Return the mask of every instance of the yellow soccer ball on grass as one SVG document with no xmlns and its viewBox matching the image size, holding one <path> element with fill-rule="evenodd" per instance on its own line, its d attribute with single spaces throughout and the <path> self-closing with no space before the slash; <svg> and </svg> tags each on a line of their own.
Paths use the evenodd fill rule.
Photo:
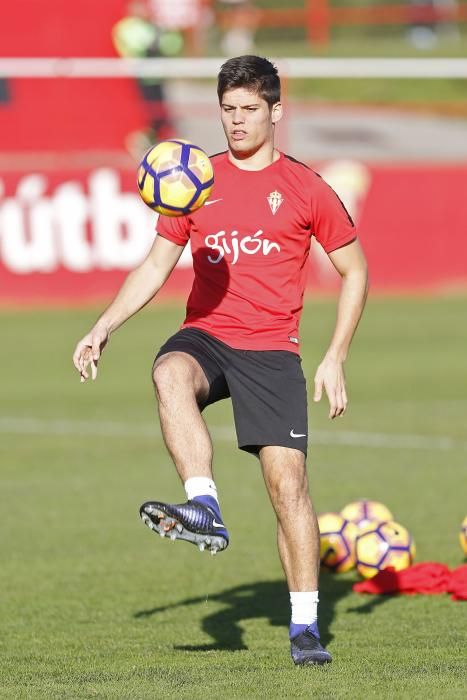
<svg viewBox="0 0 467 700">
<path fill-rule="evenodd" d="M 356 525 L 342 517 L 339 513 L 328 512 L 318 515 L 318 521 L 320 532 L 320 558 L 322 566 L 337 573 L 343 573 L 355 567 L 356 560 L 355 553 L 355 543 L 358 532 Z"/>
<path fill-rule="evenodd" d="M 376 521 L 381 522 L 394 520 L 394 516 L 384 504 L 378 501 L 365 499 L 361 499 L 347 504 L 341 511 L 341 515 L 348 520 L 356 524 L 359 529 L 365 527 L 371 522 Z"/>
<path fill-rule="evenodd" d="M 149 149 L 143 158 L 138 169 L 137 180 L 139 192 L 144 202 L 153 210 L 163 215 L 175 217 L 189 214 L 200 208 L 210 196 L 214 182 L 214 174 L 211 162 L 207 154 L 199 147 L 188 141 L 180 139 L 169 139 L 161 142 Z"/>
<path fill-rule="evenodd" d="M 356 540 L 356 563 L 358 572 L 365 578 L 371 578 L 384 569 L 392 567 L 398 571 L 407 568 L 412 565 L 415 555 L 415 544 L 411 535 L 407 529 L 395 521 L 373 522 L 361 530 Z"/>
<path fill-rule="evenodd" d="M 461 527 L 461 529 L 459 533 L 459 539 L 461 548 L 465 556 L 467 557 L 467 516 L 466 516 L 463 521 Z"/>
</svg>

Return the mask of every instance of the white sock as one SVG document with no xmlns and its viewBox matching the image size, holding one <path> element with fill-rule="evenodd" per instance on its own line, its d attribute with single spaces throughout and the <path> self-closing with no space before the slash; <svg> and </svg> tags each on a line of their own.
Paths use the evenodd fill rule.
<svg viewBox="0 0 467 700">
<path fill-rule="evenodd" d="M 318 616 L 317 611 L 319 599 L 318 595 L 318 591 L 312 591 L 310 592 L 290 592 L 291 612 L 291 622 L 295 624 L 304 624 L 309 625 L 317 621 Z"/>
<path fill-rule="evenodd" d="M 187 499 L 190 500 L 198 496 L 203 496 L 207 495 L 213 497 L 216 501 L 218 503 L 217 489 L 214 481 L 206 477 L 191 477 L 184 484 Z"/>
</svg>

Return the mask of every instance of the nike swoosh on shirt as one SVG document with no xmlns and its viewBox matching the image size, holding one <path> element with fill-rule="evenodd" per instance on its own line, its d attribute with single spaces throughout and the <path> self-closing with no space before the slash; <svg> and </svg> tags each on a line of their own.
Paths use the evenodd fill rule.
<svg viewBox="0 0 467 700">
<path fill-rule="evenodd" d="M 210 200 L 209 200 L 205 202 L 205 206 L 209 206 L 210 205 L 218 202 L 223 201 L 223 198 L 218 198 L 220 199 Z"/>
<path fill-rule="evenodd" d="M 306 436 L 306 434 L 295 434 L 293 428 L 290 432 L 290 436 L 293 438 L 307 437 Z"/>
</svg>

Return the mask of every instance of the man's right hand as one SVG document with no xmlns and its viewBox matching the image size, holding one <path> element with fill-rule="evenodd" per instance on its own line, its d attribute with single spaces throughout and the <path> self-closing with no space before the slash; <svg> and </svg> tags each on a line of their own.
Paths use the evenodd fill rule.
<svg viewBox="0 0 467 700">
<path fill-rule="evenodd" d="M 80 381 L 84 382 L 89 378 L 89 374 L 87 370 L 89 365 L 91 366 L 91 376 L 94 381 L 97 376 L 98 361 L 109 339 L 110 334 L 107 328 L 104 326 L 96 324 L 92 330 L 78 342 L 73 355 L 73 363 L 80 375 Z"/>
<path fill-rule="evenodd" d="M 167 279 L 175 266 L 183 251 L 184 245 L 179 245 L 157 235 L 152 247 L 144 261 L 129 274 L 116 296 L 92 329 L 83 339 L 78 342 L 73 355 L 73 363 L 80 375 L 81 382 L 85 382 L 89 378 L 88 367 L 91 366 L 91 376 L 94 381 L 97 376 L 97 367 L 100 356 L 110 337 L 110 329 L 114 331 L 152 299 Z"/>
</svg>

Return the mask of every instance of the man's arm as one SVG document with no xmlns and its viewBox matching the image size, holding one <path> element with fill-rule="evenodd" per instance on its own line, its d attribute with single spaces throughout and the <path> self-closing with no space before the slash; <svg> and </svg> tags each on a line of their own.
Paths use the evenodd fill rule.
<svg viewBox="0 0 467 700">
<path fill-rule="evenodd" d="M 92 379 L 97 377 L 97 362 L 112 332 L 149 302 L 157 293 L 169 276 L 181 255 L 184 247 L 176 244 L 160 236 L 157 236 L 149 253 L 144 261 L 128 275 L 114 299 L 97 321 L 89 333 L 78 342 L 73 355 L 73 362 L 80 375 L 82 383 L 89 377 L 87 368 L 90 363 Z"/>
<path fill-rule="evenodd" d="M 348 353 L 351 341 L 363 311 L 368 289 L 368 277 L 366 260 L 358 240 L 329 253 L 330 259 L 342 278 L 341 289 L 338 304 L 336 324 L 330 345 L 315 375 L 315 380 L 314 402 L 320 401 L 324 387 L 329 400 L 330 408 L 329 417 L 332 419 L 345 413 L 347 402 L 344 369 L 343 365 Z"/>
</svg>

